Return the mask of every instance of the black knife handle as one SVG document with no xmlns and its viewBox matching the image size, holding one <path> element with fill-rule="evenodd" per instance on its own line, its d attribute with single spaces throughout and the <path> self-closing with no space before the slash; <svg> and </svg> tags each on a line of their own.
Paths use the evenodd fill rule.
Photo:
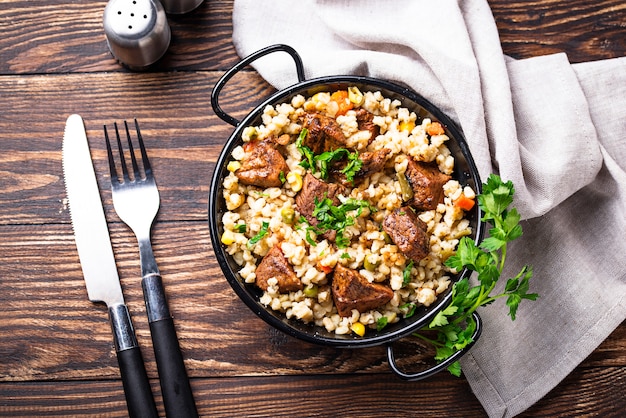
<svg viewBox="0 0 626 418">
<path fill-rule="evenodd" d="M 139 346 L 133 348 L 117 352 L 117 358 L 121 374 L 128 411 L 131 418 L 139 417 L 151 418 L 153 417 L 158 418 L 156 407 L 144 365 L 143 359 Z"/>
<path fill-rule="evenodd" d="M 109 313 L 114 337 L 116 353 L 124 390 L 128 410 L 130 418 L 159 418 L 141 352 L 137 342 L 128 309 L 123 303 L 109 307 Z"/>
<path fill-rule="evenodd" d="M 169 311 L 162 282 L 161 276 L 153 273 L 145 276 L 142 283 L 148 316 L 151 334 L 166 414 L 167 417 L 194 418 L 198 415 L 189 380 L 184 363 L 172 317 Z"/>
</svg>

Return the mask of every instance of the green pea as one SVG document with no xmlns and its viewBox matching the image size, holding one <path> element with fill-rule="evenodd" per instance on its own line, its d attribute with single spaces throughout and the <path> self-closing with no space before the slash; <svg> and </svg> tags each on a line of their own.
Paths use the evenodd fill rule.
<svg viewBox="0 0 626 418">
<path fill-rule="evenodd" d="M 369 271 L 375 271 L 380 265 L 380 260 L 375 261 L 377 262 L 372 262 L 371 259 L 373 257 L 367 256 L 366 256 L 364 260 L 364 268 Z"/>
<path fill-rule="evenodd" d="M 317 297 L 318 293 L 318 286 L 313 284 L 314 285 L 310 285 L 304 288 L 303 292 L 306 297 Z"/>
<path fill-rule="evenodd" d="M 287 224 L 292 224 L 294 220 L 295 212 L 293 208 L 289 207 L 286 207 L 281 210 L 281 216 L 283 221 Z"/>
</svg>

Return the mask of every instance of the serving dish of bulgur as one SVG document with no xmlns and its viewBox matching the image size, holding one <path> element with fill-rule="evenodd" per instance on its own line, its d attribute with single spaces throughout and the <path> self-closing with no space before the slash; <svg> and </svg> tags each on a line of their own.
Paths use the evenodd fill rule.
<svg viewBox="0 0 626 418">
<path fill-rule="evenodd" d="M 216 161 L 209 192 L 209 229 L 214 253 L 226 280 L 240 299 L 265 322 L 287 334 L 311 343 L 348 348 L 365 347 L 386 344 L 390 367 L 401 377 L 394 359 L 393 342 L 428 325 L 452 301 L 454 284 L 472 274 L 468 269 L 450 271 L 443 262 L 454 253 L 458 240 L 464 236 L 479 244 L 484 232 L 481 209 L 474 202 L 483 185 L 462 132 L 446 114 L 410 88 L 376 78 L 345 75 L 305 79 L 303 63 L 296 51 L 287 45 L 273 45 L 249 55 L 224 73 L 212 89 L 211 104 L 216 115 L 235 128 Z M 258 58 L 277 51 L 287 52 L 294 60 L 298 82 L 265 98 L 240 121 L 223 110 L 219 102 L 222 89 L 235 74 Z M 449 359 L 423 372 L 422 376 L 432 375 L 468 351 L 469 345 Z M 478 326 L 473 339 L 481 334 Z"/>
<path fill-rule="evenodd" d="M 239 267 L 237 273 L 244 283 L 256 286 L 262 293 L 259 300 L 261 304 L 290 318 L 322 327 L 330 333 L 363 336 L 370 330 L 379 330 L 414 314 L 417 308 L 428 308 L 451 286 L 450 271 L 443 263 L 454 251 L 459 239 L 473 232 L 465 213 L 474 207 L 475 190 L 452 178 L 455 160 L 446 144 L 449 139 L 441 123 L 428 118 L 421 119 L 398 100 L 389 99 L 379 91 L 362 91 L 355 85 L 344 90 L 320 91 L 309 97 L 297 94 L 288 102 L 264 106 L 260 124 L 248 126 L 241 133 L 242 144 L 235 147 L 227 164 L 228 173 L 221 184 L 227 211 L 223 215 L 220 242 Z"/>
</svg>

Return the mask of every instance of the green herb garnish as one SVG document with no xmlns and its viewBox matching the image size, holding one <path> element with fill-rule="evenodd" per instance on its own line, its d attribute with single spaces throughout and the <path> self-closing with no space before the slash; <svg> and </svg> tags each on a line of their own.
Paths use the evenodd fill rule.
<svg viewBox="0 0 626 418">
<path fill-rule="evenodd" d="M 363 165 L 363 161 L 358 158 L 358 152 L 351 152 L 344 148 L 340 148 L 332 151 L 327 151 L 316 156 L 309 147 L 303 144 L 304 139 L 308 133 L 307 129 L 303 127 L 296 141 L 296 147 L 303 157 L 300 165 L 306 169 L 310 169 L 314 173 L 319 172 L 322 179 L 327 179 L 329 174 L 329 164 L 347 158 L 348 163 L 341 171 L 349 182 L 353 182 L 354 177 Z"/>
<path fill-rule="evenodd" d="M 523 299 L 536 300 L 539 294 L 528 293 L 530 280 L 532 276 L 532 267 L 525 265 L 515 277 L 508 279 L 504 291 L 496 295 L 490 295 L 503 272 L 507 253 L 507 244 L 522 235 L 522 228 L 519 222 L 521 217 L 515 208 L 507 209 L 513 201 L 514 187 L 511 181 L 503 182 L 499 176 L 492 174 L 483 186 L 483 192 L 476 197 L 483 214 L 483 219 L 493 227 L 489 230 L 489 237 L 484 239 L 478 246 L 468 237 L 462 237 L 455 254 L 446 260 L 445 265 L 459 272 L 464 268 L 477 272 L 478 285 L 472 286 L 467 277 L 455 284 L 452 290 L 452 302 L 447 308 L 437 314 L 425 331 L 436 331 L 436 338 L 430 339 L 417 332 L 415 335 L 433 344 L 436 348 L 435 360 L 443 361 L 472 342 L 472 336 L 477 326 L 471 314 L 478 308 L 492 303 L 498 299 L 505 297 L 511 319 L 515 320 L 519 304 Z M 460 376 L 461 370 L 459 361 L 447 368 L 453 375 Z"/>
<path fill-rule="evenodd" d="M 241 224 L 237 224 L 234 228 L 235 232 L 241 233 L 245 233 L 247 227 L 245 223 L 239 223 Z"/>
<path fill-rule="evenodd" d="M 382 317 L 378 319 L 376 323 L 376 327 L 377 331 L 381 331 L 388 323 L 388 319 L 386 316 L 382 316 Z"/>
<path fill-rule="evenodd" d="M 406 311 L 404 315 L 405 318 L 409 318 L 413 316 L 417 307 L 415 303 L 408 303 L 401 305 L 399 308 Z"/>
<path fill-rule="evenodd" d="M 248 249 L 249 248 L 258 243 L 261 239 L 267 235 L 269 227 L 269 222 L 264 221 L 258 233 L 247 242 Z"/>
<path fill-rule="evenodd" d="M 312 245 L 310 240 L 309 231 L 319 235 L 331 230 L 336 231 L 335 243 L 339 249 L 348 247 L 350 243 L 350 239 L 344 235 L 345 229 L 355 223 L 355 219 L 360 216 L 364 208 L 368 208 L 373 212 L 377 210 L 368 201 L 351 198 L 348 198 L 338 206 L 334 205 L 332 200 L 326 197 L 320 200 L 316 197 L 314 201 L 315 205 L 312 215 L 320 222 L 315 226 L 309 226 L 307 229 L 307 241 Z M 356 217 L 348 214 L 351 212 L 356 210 Z"/>
<path fill-rule="evenodd" d="M 413 267 L 415 261 L 411 260 L 408 265 L 407 265 L 403 271 L 403 278 L 402 287 L 406 286 L 410 283 L 411 279 L 411 271 Z"/>
<path fill-rule="evenodd" d="M 303 144 L 304 139 L 308 133 L 308 129 L 303 128 L 300 133 L 296 141 L 296 146 L 298 150 L 304 158 L 300 165 L 306 169 L 310 169 L 312 170 L 315 168 L 314 155 L 311 149 Z"/>
<path fill-rule="evenodd" d="M 363 162 L 362 160 L 358 158 L 359 156 L 358 152 L 348 153 L 348 164 L 340 171 L 345 175 L 347 180 L 352 183 L 354 181 L 354 177 L 360 170 L 362 168 Z"/>
</svg>

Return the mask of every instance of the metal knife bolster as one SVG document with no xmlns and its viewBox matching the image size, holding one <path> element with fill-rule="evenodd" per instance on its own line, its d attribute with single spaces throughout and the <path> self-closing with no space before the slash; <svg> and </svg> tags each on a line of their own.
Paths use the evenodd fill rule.
<svg viewBox="0 0 626 418">
<path fill-rule="evenodd" d="M 108 307 L 109 314 L 115 345 L 116 352 L 122 351 L 138 347 L 138 343 L 136 338 L 128 309 L 125 304 L 116 304 Z"/>
</svg>

